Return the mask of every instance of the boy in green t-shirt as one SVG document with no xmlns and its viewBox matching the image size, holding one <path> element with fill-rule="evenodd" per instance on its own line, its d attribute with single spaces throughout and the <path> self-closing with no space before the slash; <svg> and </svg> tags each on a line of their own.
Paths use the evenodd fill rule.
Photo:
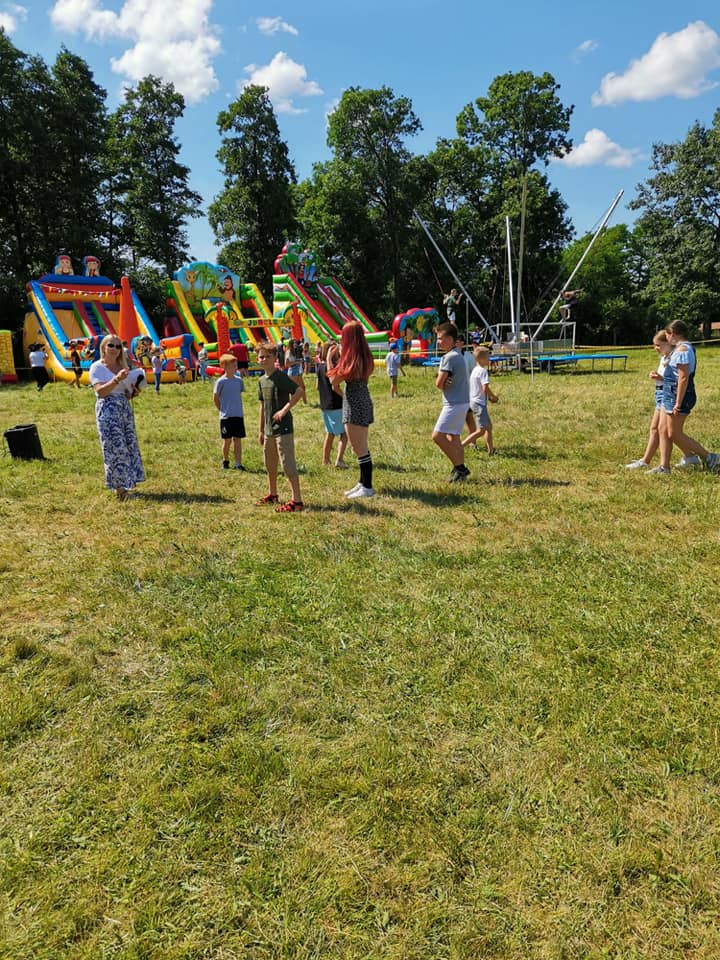
<svg viewBox="0 0 720 960">
<path fill-rule="evenodd" d="M 259 425 L 259 441 L 264 450 L 264 460 L 268 476 L 269 493 L 258 501 L 257 505 L 278 504 L 277 476 L 279 461 L 291 487 L 292 499 L 285 503 L 276 506 L 276 512 L 301 512 L 304 506 L 301 495 L 299 477 L 295 460 L 293 423 L 290 411 L 303 396 L 303 390 L 282 371 L 276 368 L 277 346 L 261 343 L 257 350 L 257 360 L 263 371 L 258 387 L 258 397 L 260 402 Z"/>
</svg>

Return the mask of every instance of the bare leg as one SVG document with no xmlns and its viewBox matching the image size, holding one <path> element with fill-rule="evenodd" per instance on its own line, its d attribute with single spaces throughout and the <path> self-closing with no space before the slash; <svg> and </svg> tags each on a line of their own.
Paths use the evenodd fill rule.
<svg viewBox="0 0 720 960">
<path fill-rule="evenodd" d="M 659 433 L 661 414 L 661 410 L 655 410 L 651 421 L 646 450 L 642 458 L 646 464 L 650 464 L 660 444 Z"/>
<path fill-rule="evenodd" d="M 242 442 L 241 438 L 233 438 L 233 442 L 235 463 L 242 463 Z"/>
<path fill-rule="evenodd" d="M 670 438 L 672 443 L 678 446 L 684 455 L 695 454 L 704 460 L 708 455 L 708 450 L 695 440 L 684 433 L 684 424 L 688 415 L 677 414 L 675 415 L 668 415 Z"/>
<path fill-rule="evenodd" d="M 451 435 L 433 431 L 432 438 L 442 451 L 448 458 L 454 466 L 464 465 L 464 449 L 461 443 L 459 435 Z"/>
<path fill-rule="evenodd" d="M 345 425 L 348 438 L 355 455 L 359 458 L 368 454 L 368 427 L 348 423 Z"/>
<path fill-rule="evenodd" d="M 323 465 L 328 466 L 330 465 L 330 457 L 332 449 L 334 437 L 333 433 L 326 433 L 323 445 Z"/>
<path fill-rule="evenodd" d="M 670 465 L 672 450 L 672 424 L 670 423 L 671 417 L 665 410 L 661 410 L 659 429 L 660 466 L 670 470 Z"/>
<path fill-rule="evenodd" d="M 335 460 L 336 466 L 339 464 L 344 463 L 344 455 L 346 447 L 348 442 L 348 438 L 347 433 L 343 433 L 339 438 L 339 442 L 338 447 L 336 461 Z"/>
</svg>

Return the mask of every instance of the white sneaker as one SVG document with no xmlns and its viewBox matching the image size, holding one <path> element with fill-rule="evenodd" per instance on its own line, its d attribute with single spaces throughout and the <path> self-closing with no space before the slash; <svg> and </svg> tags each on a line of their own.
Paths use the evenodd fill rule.
<svg viewBox="0 0 720 960">
<path fill-rule="evenodd" d="M 345 497 L 349 497 L 357 491 L 362 485 L 359 481 L 355 486 L 345 492 L 344 495 Z"/>
<path fill-rule="evenodd" d="M 373 488 L 367 488 L 360 484 L 359 484 L 357 489 L 353 490 L 346 495 L 348 499 L 368 498 L 376 496 Z"/>
<path fill-rule="evenodd" d="M 648 475 L 667 475 L 671 473 L 671 469 L 660 465 L 659 465 L 654 468 L 648 471 Z"/>
<path fill-rule="evenodd" d="M 689 467 L 700 466 L 701 462 L 700 458 L 696 455 L 691 455 L 689 456 L 683 456 L 681 460 L 675 466 L 681 468 Z"/>
<path fill-rule="evenodd" d="M 650 465 L 641 459 L 636 459 L 625 465 L 625 469 L 647 469 Z"/>
</svg>

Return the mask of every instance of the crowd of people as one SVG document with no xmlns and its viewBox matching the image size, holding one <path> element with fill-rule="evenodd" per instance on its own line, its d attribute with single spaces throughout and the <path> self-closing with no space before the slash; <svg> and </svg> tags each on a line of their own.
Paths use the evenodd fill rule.
<svg viewBox="0 0 720 960">
<path fill-rule="evenodd" d="M 259 416 L 258 439 L 262 446 L 269 490 L 257 503 L 272 506 L 281 513 L 301 512 L 304 508 L 295 456 L 292 410 L 299 402 L 308 403 L 305 377 L 314 371 L 325 435 L 322 450 L 322 465 L 346 470 L 345 452 L 349 443 L 357 459 L 359 481 L 344 493 L 349 500 L 374 498 L 373 462 L 369 446 L 369 431 L 375 417 L 368 382 L 375 365 L 362 325 L 355 321 L 344 324 L 339 342 L 319 343 L 312 358 L 309 346 L 296 339 L 276 345 L 263 340 L 257 347 Z M 107 485 L 122 501 L 145 477 L 130 400 L 138 394 L 143 373 L 151 371 L 158 391 L 164 358 L 161 346 L 141 345 L 136 360 L 118 336 L 109 334 L 99 344 L 99 357 L 90 367 L 89 379 L 96 396 L 96 418 Z M 493 424 L 487 407 L 500 399 L 490 386 L 490 350 L 483 343 L 468 348 L 454 323 L 447 321 L 437 327 L 437 344 L 441 355 L 435 385 L 441 395 L 441 408 L 430 436 L 451 464 L 450 483 L 463 483 L 471 473 L 465 463 L 465 450 L 482 439 L 489 456 L 494 454 Z M 684 424 L 696 403 L 695 376 L 697 361 L 685 324 L 676 320 L 654 336 L 653 346 L 659 356 L 658 368 L 649 374 L 655 385 L 655 408 L 644 455 L 626 465 L 629 470 L 647 469 L 652 474 L 670 474 L 673 446 L 683 453 L 677 467 L 702 466 L 712 471 L 720 470 L 720 458 L 686 433 Z M 248 363 L 232 351 L 218 358 L 223 374 L 214 381 L 213 401 L 219 415 L 223 471 L 233 467 L 243 472 L 242 441 L 246 436 L 243 400 Z M 404 376 L 400 343 L 390 340 L 385 360 L 391 399 L 398 398 L 398 376 Z M 30 345 L 31 370 L 39 392 L 48 382 L 46 349 L 39 343 Z M 76 341 L 66 344 L 75 376 L 70 386 L 79 385 L 81 350 Z M 197 376 L 207 381 L 207 349 L 203 343 L 198 352 Z M 290 487 L 290 499 L 280 504 L 278 485 L 280 467 Z M 652 459 L 659 450 L 660 463 L 651 468 Z"/>
</svg>

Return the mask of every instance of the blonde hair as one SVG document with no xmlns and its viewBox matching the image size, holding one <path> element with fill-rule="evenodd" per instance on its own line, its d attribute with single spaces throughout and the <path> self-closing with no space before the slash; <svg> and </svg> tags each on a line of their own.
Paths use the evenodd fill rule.
<svg viewBox="0 0 720 960">
<path fill-rule="evenodd" d="M 220 366 L 224 366 L 228 363 L 232 362 L 237 363 L 237 359 L 234 355 L 229 353 L 224 353 L 219 359 Z"/>
<path fill-rule="evenodd" d="M 653 344 L 668 343 L 669 341 L 668 335 L 666 330 L 660 330 L 654 335 L 653 340 Z"/>
<path fill-rule="evenodd" d="M 490 356 L 490 351 L 488 347 L 483 345 L 478 345 L 473 350 L 473 356 L 477 359 L 481 356 Z"/>
<path fill-rule="evenodd" d="M 262 350 L 266 354 L 276 359 L 278 350 L 276 345 L 263 342 L 258 345 L 257 350 L 258 354 Z"/>
<path fill-rule="evenodd" d="M 119 336 L 112 334 L 108 334 L 100 341 L 99 352 L 101 361 L 105 361 L 105 353 L 107 345 L 110 341 L 116 341 L 120 343 L 120 348 L 117 352 L 117 357 L 119 366 L 128 370 L 128 365 L 125 353 L 125 349 Z"/>
</svg>

